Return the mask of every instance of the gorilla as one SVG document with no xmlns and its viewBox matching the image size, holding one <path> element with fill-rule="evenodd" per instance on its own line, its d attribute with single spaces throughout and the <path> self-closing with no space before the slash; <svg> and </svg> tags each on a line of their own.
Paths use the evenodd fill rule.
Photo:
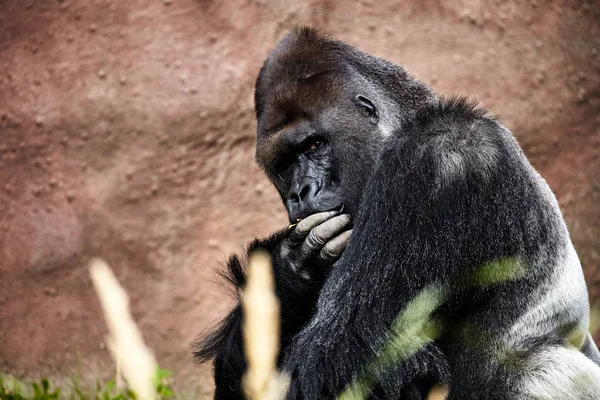
<svg viewBox="0 0 600 400">
<path fill-rule="evenodd" d="M 255 106 L 257 121 L 256 160 L 279 192 L 293 226 L 249 245 L 248 254 L 261 247 L 271 254 L 276 288 L 281 304 L 281 349 L 278 366 L 292 377 L 288 399 L 333 399 L 358 382 L 365 397 L 376 399 L 425 399 L 434 384 L 448 384 L 450 399 L 600 399 L 600 353 L 588 334 L 589 302 L 582 269 L 553 193 L 527 160 L 512 134 L 486 111 L 463 98 L 444 99 L 401 67 L 307 28 L 298 28 L 283 38 L 267 58 L 256 81 Z M 214 359 L 215 399 L 243 399 L 241 381 L 245 368 L 241 328 L 242 312 L 239 303 L 199 345 L 194 357 L 201 362 Z M 237 289 L 244 287 L 246 257 L 233 256 L 229 259 L 227 277 Z M 418 301 L 426 308 L 424 321 L 407 311 Z M 415 321 L 434 334 L 424 337 L 410 325 Z M 416 343 L 414 350 L 398 347 L 394 334 L 404 343 Z M 400 358 L 376 362 L 388 356 L 391 347 Z"/>
</svg>

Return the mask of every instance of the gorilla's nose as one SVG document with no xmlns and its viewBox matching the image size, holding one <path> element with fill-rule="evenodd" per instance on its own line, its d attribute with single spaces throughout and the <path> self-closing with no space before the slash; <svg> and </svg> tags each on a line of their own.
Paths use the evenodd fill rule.
<svg viewBox="0 0 600 400">
<path fill-rule="evenodd" d="M 299 187 L 299 190 L 293 191 L 290 195 L 290 200 L 293 202 L 299 203 L 303 202 L 307 202 L 311 200 L 311 198 L 315 197 L 318 192 L 320 188 L 317 182 L 313 180 L 303 182 Z"/>
<path fill-rule="evenodd" d="M 311 214 L 311 211 L 315 203 L 315 199 L 321 187 L 317 181 L 313 180 L 307 180 L 300 184 L 297 188 L 290 193 L 287 200 L 288 212 L 290 219 L 294 221 L 305 217 Z"/>
</svg>

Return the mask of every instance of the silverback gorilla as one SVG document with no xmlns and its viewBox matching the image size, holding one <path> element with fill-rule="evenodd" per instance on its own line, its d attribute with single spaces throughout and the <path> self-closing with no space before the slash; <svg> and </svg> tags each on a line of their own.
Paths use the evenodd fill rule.
<svg viewBox="0 0 600 400">
<path fill-rule="evenodd" d="M 301 222 L 266 239 L 252 242 L 247 252 L 263 247 L 272 255 L 277 294 L 281 302 L 281 352 L 278 366 L 292 377 L 288 399 L 332 399 L 359 378 L 367 376 L 369 399 L 425 399 L 434 383 L 449 385 L 449 399 L 600 399 L 600 356 L 588 333 L 589 303 L 581 267 L 553 193 L 527 160 L 511 133 L 482 109 L 460 98 L 444 99 L 396 65 L 370 55 L 304 27 L 290 32 L 269 55 L 259 74 L 255 94 L 257 125 L 256 159 L 280 193 L 292 222 Z M 242 313 L 239 303 L 215 330 L 201 341 L 195 355 L 198 361 L 214 359 L 215 399 L 242 399 L 241 381 L 245 368 L 241 330 Z M 419 294 L 432 289 L 440 302 L 431 305 L 429 325 L 436 325 L 436 335 L 395 363 L 373 370 L 373 361 L 382 356 L 402 314 Z M 246 258 L 230 257 L 227 277 L 238 288 L 244 287 Z M 408 325 L 400 328 L 404 342 L 419 341 Z"/>
</svg>

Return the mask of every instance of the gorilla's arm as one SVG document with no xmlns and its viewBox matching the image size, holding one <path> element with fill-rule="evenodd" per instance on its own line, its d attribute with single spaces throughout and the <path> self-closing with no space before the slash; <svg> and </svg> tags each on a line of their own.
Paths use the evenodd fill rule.
<svg viewBox="0 0 600 400">
<path fill-rule="evenodd" d="M 304 279 L 291 268 L 288 263 L 280 259 L 278 246 L 289 233 L 282 231 L 262 240 L 255 240 L 249 245 L 247 253 L 243 259 L 235 255 L 231 256 L 227 264 L 226 278 L 233 284 L 238 292 L 244 287 L 246 280 L 246 263 L 251 252 L 259 248 L 264 249 L 272 255 L 272 263 L 276 284 L 276 290 L 281 302 L 282 321 L 281 328 L 282 349 L 288 344 L 290 339 L 310 317 L 306 310 L 312 310 L 316 301 L 316 295 L 322 280 L 310 280 Z M 214 358 L 214 372 L 216 389 L 215 394 L 215 399 L 244 399 L 241 384 L 241 380 L 246 368 L 246 364 L 243 347 L 242 328 L 242 310 L 239 302 L 214 331 L 204 338 L 195 354 L 196 361 L 201 362 L 207 361 Z"/>
<path fill-rule="evenodd" d="M 341 215 L 337 212 L 326 212 L 313 215 L 300 222 L 295 228 L 282 230 L 265 239 L 252 241 L 243 258 L 234 255 L 228 260 L 227 269 L 223 275 L 234 287 L 238 296 L 238 303 L 219 325 L 200 342 L 194 356 L 199 363 L 214 359 L 214 371 L 216 388 L 215 399 L 244 399 L 241 380 L 246 368 L 246 363 L 243 350 L 242 323 L 243 314 L 239 300 L 239 292 L 246 284 L 246 267 L 248 258 L 253 251 L 260 249 L 267 251 L 271 256 L 276 293 L 280 301 L 281 319 L 281 354 L 285 351 L 291 340 L 309 320 L 314 311 L 318 292 L 331 265 L 345 248 L 351 231 L 342 232 L 350 222 L 348 215 Z"/>
<path fill-rule="evenodd" d="M 493 336 L 505 334 L 536 298 L 531 296 L 533 289 L 551 273 L 568 241 L 559 212 L 540 178 L 529 165 L 511 134 L 496 122 L 462 101 L 452 101 L 426 107 L 390 139 L 364 192 L 352 239 L 326 281 L 319 297 L 315 316 L 290 347 L 285 362 L 285 368 L 293 377 L 289 398 L 316 399 L 333 398 L 358 377 L 368 385 L 386 377 L 387 370 L 366 370 L 388 342 L 391 328 L 412 300 L 426 288 L 436 288 L 448 293 L 442 314 L 450 319 L 453 328 L 444 335 L 452 339 L 441 349 L 451 362 L 452 392 L 460 398 L 509 398 L 516 385 L 509 385 L 502 365 L 496 363 L 498 354 L 486 354 L 506 339 Z M 476 267 L 503 260 L 518 260 L 524 267 L 524 276 L 507 276 L 505 282 L 473 291 L 467 280 L 452 280 L 471 276 Z M 390 388 L 382 397 L 397 398 L 398 387 L 423 374 L 439 373 L 445 380 L 443 364 L 437 372 L 435 362 L 419 360 L 436 350 L 439 341 L 428 350 L 418 352 L 394 372 L 396 388 Z M 546 337 L 532 337 L 530 347 L 516 335 L 515 340 L 526 354 L 535 353 L 535 346 L 546 344 Z M 507 272 L 499 269 L 491 271 L 491 277 Z M 519 371 L 510 371 L 514 379 Z"/>
</svg>

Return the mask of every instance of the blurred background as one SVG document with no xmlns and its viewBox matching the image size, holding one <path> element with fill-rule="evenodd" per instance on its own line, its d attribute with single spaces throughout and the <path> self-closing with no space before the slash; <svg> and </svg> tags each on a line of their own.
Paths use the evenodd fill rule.
<svg viewBox="0 0 600 400">
<path fill-rule="evenodd" d="M 219 284 L 215 270 L 229 253 L 240 251 L 249 240 L 285 226 L 287 219 L 276 192 L 254 163 L 253 85 L 259 69 L 270 49 L 293 25 L 304 24 L 322 29 L 366 51 L 404 65 L 411 73 L 444 94 L 466 94 L 490 109 L 514 132 L 527 155 L 556 193 L 586 273 L 592 303 L 600 298 L 600 9 L 596 1 L 442 1 L 242 0 L 222 1 L 200 0 L 0 0 L 0 371 L 23 378 L 38 377 L 97 379 L 115 374 L 104 339 L 107 331 L 86 265 L 93 255 L 106 259 L 130 294 L 134 316 L 162 367 L 174 371 L 177 390 L 195 397 L 212 393 L 210 366 L 193 365 L 189 345 L 201 332 L 218 321 L 233 303 L 229 292 Z"/>
</svg>

